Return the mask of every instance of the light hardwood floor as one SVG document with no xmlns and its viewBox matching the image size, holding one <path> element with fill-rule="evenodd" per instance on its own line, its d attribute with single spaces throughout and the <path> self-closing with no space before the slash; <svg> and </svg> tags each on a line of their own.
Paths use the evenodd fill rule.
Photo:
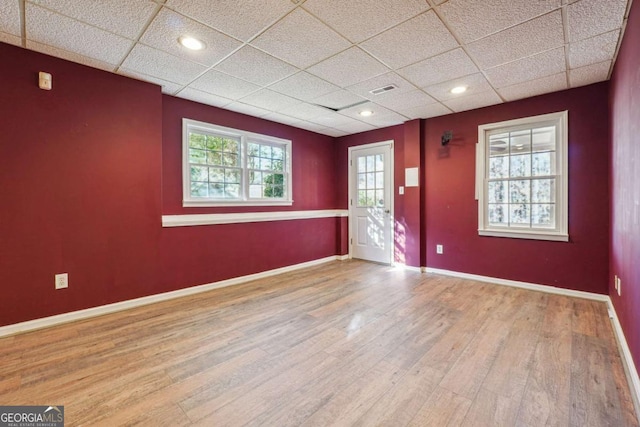
<svg viewBox="0 0 640 427">
<path fill-rule="evenodd" d="M 65 405 L 66 425 L 231 426 L 352 426 L 638 426 L 623 368 L 604 303 L 408 271 L 358 261 L 334 262 L 274 277 L 56 327 L 0 339 L 0 405 Z"/>
</svg>

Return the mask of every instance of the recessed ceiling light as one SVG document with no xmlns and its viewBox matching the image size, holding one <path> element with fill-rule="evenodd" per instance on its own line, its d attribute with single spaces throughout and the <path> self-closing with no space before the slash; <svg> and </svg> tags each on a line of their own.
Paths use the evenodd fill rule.
<svg viewBox="0 0 640 427">
<path fill-rule="evenodd" d="M 204 48 L 205 46 L 204 42 L 201 41 L 195 38 L 188 36 L 181 36 L 178 40 L 181 45 L 191 50 L 200 50 Z"/>
<path fill-rule="evenodd" d="M 359 113 L 359 114 L 364 117 L 367 117 L 372 115 L 373 113 L 373 111 L 369 110 L 364 110 Z"/>
<path fill-rule="evenodd" d="M 453 94 L 459 94 L 463 93 L 467 90 L 467 86 L 458 86 L 456 87 L 452 88 L 450 92 Z"/>
</svg>

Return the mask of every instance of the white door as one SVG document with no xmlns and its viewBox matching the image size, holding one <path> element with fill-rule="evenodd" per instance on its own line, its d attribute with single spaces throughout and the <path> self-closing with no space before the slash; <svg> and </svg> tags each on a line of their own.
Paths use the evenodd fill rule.
<svg viewBox="0 0 640 427">
<path fill-rule="evenodd" d="M 350 250 L 352 257 L 391 265 L 393 251 L 392 224 L 393 202 L 392 197 L 393 141 L 349 148 L 350 162 L 349 180 L 350 184 L 349 194 Z"/>
</svg>

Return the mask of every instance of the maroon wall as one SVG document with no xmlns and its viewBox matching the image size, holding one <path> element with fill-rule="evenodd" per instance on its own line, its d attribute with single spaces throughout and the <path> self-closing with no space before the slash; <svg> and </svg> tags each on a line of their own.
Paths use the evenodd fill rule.
<svg viewBox="0 0 640 427">
<path fill-rule="evenodd" d="M 161 143 L 161 93 L 158 87 L 0 43 L 0 92 L 1 96 L 0 185 L 2 204 L 0 208 L 0 325 L 86 308 L 151 293 L 159 277 L 157 265 L 161 223 L 160 213 Z M 37 85 L 39 70 L 53 74 L 53 91 L 40 90 Z M 54 273 L 69 272 L 69 289 L 54 291 Z"/>
<path fill-rule="evenodd" d="M 332 138 L 162 95 L 159 87 L 0 43 L 1 132 L 0 137 L 0 283 L 0 326 L 240 276 L 339 254 L 342 219 L 334 218 L 210 226 L 161 228 L 162 214 L 205 213 L 215 209 L 181 209 L 180 142 L 181 117 L 185 117 L 293 139 L 294 205 L 289 210 L 336 209 L 335 153 Z M 37 71 L 47 71 L 53 74 L 53 91 L 44 91 L 37 88 Z M 54 273 L 69 272 L 69 289 L 54 290 Z"/>
<path fill-rule="evenodd" d="M 635 1 L 631 9 L 623 41 L 618 56 L 611 81 L 611 197 L 611 264 L 609 282 L 609 292 L 622 326 L 637 368 L 640 368 L 640 313 L 640 230 L 640 49 L 640 4 Z M 621 294 L 619 297 L 613 286 L 613 275 L 618 275 L 621 279 Z"/>
<path fill-rule="evenodd" d="M 608 145 L 609 135 L 607 98 L 608 84 L 603 83 L 466 112 L 426 120 L 425 143 L 426 182 L 425 191 L 426 215 L 426 260 L 429 267 L 606 294 L 608 278 L 609 195 L 608 182 Z M 570 242 L 558 242 L 478 236 L 478 207 L 475 198 L 475 150 L 479 125 L 554 112 L 569 110 L 569 230 Z M 447 148 L 441 147 L 440 138 L 444 130 L 452 130 L 454 139 Z M 444 254 L 436 255 L 436 244 L 444 244 Z"/>
</svg>

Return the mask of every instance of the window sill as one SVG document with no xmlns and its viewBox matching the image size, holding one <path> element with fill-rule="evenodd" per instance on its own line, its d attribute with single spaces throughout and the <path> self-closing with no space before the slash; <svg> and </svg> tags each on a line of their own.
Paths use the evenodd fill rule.
<svg viewBox="0 0 640 427">
<path fill-rule="evenodd" d="M 478 230 L 479 236 L 499 237 L 508 238 L 529 239 L 536 240 L 557 241 L 568 242 L 569 238 L 568 234 L 562 233 L 553 233 L 537 232 L 518 231 L 486 230 Z"/>
<path fill-rule="evenodd" d="M 192 200 L 188 201 L 183 201 L 183 207 L 228 207 L 251 206 L 293 206 L 293 200 L 289 200 L 249 201 L 232 201 L 218 202 L 209 200 L 197 201 Z"/>
</svg>

